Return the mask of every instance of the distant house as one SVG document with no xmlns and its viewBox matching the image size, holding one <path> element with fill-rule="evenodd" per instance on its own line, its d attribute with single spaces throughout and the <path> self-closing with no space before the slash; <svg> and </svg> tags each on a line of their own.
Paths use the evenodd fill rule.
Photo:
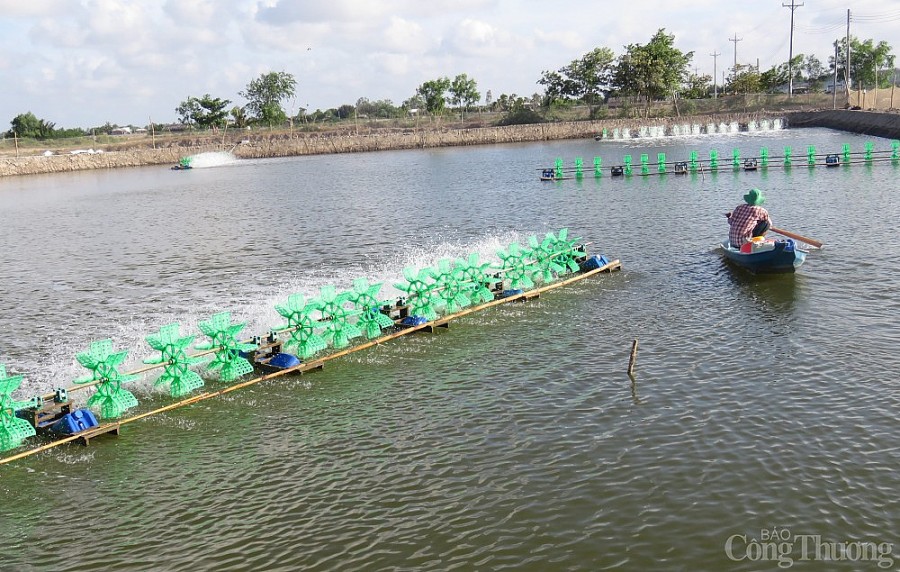
<svg viewBox="0 0 900 572">
<path fill-rule="evenodd" d="M 135 130 L 134 128 L 134 133 L 139 134 L 144 134 L 148 132 L 149 131 L 145 128 L 136 128 Z"/>
<path fill-rule="evenodd" d="M 112 129 L 110 132 L 111 135 L 125 135 L 133 133 L 130 127 L 117 127 L 119 128 Z"/>
<path fill-rule="evenodd" d="M 794 81 L 792 88 L 792 94 L 804 94 L 809 92 L 809 84 L 804 81 Z M 776 88 L 776 92 L 786 94 L 791 92 L 791 87 L 788 83 L 784 83 Z"/>
</svg>

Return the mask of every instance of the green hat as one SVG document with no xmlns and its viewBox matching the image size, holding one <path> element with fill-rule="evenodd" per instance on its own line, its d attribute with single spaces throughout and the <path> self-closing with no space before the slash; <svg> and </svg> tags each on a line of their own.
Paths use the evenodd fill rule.
<svg viewBox="0 0 900 572">
<path fill-rule="evenodd" d="M 744 195 L 744 199 L 746 203 L 752 206 L 757 206 L 762 205 L 765 201 L 764 197 L 759 189 L 754 188 L 748 193 Z"/>
</svg>

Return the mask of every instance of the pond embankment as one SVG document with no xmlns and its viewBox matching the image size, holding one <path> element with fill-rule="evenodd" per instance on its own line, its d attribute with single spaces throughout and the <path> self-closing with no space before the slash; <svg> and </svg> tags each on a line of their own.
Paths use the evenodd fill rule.
<svg viewBox="0 0 900 572">
<path fill-rule="evenodd" d="M 687 124 L 737 124 L 743 126 L 765 120 L 782 119 L 787 115 L 783 112 L 755 112 L 713 115 L 642 119 L 638 118 L 588 121 L 552 122 L 536 124 L 455 129 L 434 127 L 423 129 L 354 129 L 344 132 L 251 134 L 236 133 L 229 138 L 192 139 L 186 144 L 159 146 L 147 141 L 145 146 L 133 147 L 126 150 L 110 150 L 100 153 L 58 151 L 49 155 L 40 154 L 0 157 L 0 176 L 7 176 L 140 166 L 174 164 L 182 157 L 210 151 L 229 151 L 239 158 L 261 158 L 443 147 L 452 146 L 484 145 L 583 138 L 615 130 L 626 133 L 637 133 L 649 125 L 666 134 L 677 132 L 675 127 Z"/>
<path fill-rule="evenodd" d="M 789 127 L 822 127 L 862 134 L 894 139 L 900 139 L 900 114 L 894 113 L 854 110 L 825 110 L 809 112 L 805 111 L 787 113 L 786 117 Z"/>
</svg>

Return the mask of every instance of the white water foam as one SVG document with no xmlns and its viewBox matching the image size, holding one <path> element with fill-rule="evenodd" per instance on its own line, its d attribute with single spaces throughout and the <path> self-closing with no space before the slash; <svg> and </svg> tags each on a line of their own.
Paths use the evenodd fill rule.
<svg viewBox="0 0 900 572">
<path fill-rule="evenodd" d="M 244 340 L 254 335 L 265 335 L 270 329 L 283 324 L 284 320 L 274 309 L 275 304 L 283 304 L 292 293 L 302 293 L 309 299 L 319 297 L 322 287 L 332 285 L 339 292 L 352 289 L 355 278 L 366 278 L 370 284 L 382 283 L 379 300 L 392 300 L 406 294 L 393 285 L 406 282 L 402 271 L 408 266 L 418 272 L 422 267 L 436 267 L 441 259 L 467 258 L 471 253 L 478 253 L 480 263 L 501 264 L 496 252 L 515 242 L 527 247 L 528 237 L 534 234 L 541 240 L 545 233 L 556 229 L 526 233 L 511 231 L 488 235 L 466 242 L 437 242 L 426 245 L 398 245 L 395 257 L 388 261 L 368 266 L 364 264 L 337 267 L 325 273 L 311 270 L 291 277 L 274 289 L 260 285 L 234 284 L 232 300 L 210 300 L 185 315 L 177 315 L 163 308 L 158 311 L 117 320 L 104 336 L 113 339 L 114 351 L 128 350 L 127 361 L 119 367 L 122 372 L 133 371 L 143 366 L 142 359 L 159 354 L 146 344 L 144 337 L 156 333 L 162 325 L 179 322 L 181 336 L 196 335 L 194 344 L 206 341 L 197 326 L 198 322 L 208 319 L 216 311 L 226 309 L 232 313 L 232 323 L 247 323 L 238 336 Z M 74 360 L 75 354 L 85 351 L 92 340 L 84 340 L 84 331 L 76 324 L 66 342 L 55 344 L 48 359 L 37 368 L 35 364 L 22 364 L 23 370 L 30 372 L 20 391 L 21 395 L 53 392 L 53 388 L 69 386 L 72 380 L 88 372 Z M 153 387 L 160 370 L 144 373 L 139 380 L 125 387 L 139 396 L 154 393 L 165 393 L 166 389 Z M 82 406 L 93 391 L 79 391 L 69 395 L 77 406 Z M 235 299 L 249 301 L 242 306 L 233 304 Z"/>
<path fill-rule="evenodd" d="M 190 157 L 190 164 L 192 168 L 206 168 L 217 167 L 236 163 L 238 160 L 234 155 L 229 152 L 204 152 Z"/>
</svg>

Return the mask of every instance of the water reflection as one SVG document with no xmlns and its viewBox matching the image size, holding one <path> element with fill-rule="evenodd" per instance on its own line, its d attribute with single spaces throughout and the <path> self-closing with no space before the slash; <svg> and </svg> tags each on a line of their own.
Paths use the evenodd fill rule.
<svg viewBox="0 0 900 572">
<path fill-rule="evenodd" d="M 796 273 L 772 274 L 755 274 L 734 265 L 722 258 L 720 273 L 730 285 L 737 288 L 742 298 L 753 302 L 766 321 L 787 325 L 790 323 L 798 297 L 803 291 L 797 284 L 803 280 L 803 276 Z"/>
</svg>

